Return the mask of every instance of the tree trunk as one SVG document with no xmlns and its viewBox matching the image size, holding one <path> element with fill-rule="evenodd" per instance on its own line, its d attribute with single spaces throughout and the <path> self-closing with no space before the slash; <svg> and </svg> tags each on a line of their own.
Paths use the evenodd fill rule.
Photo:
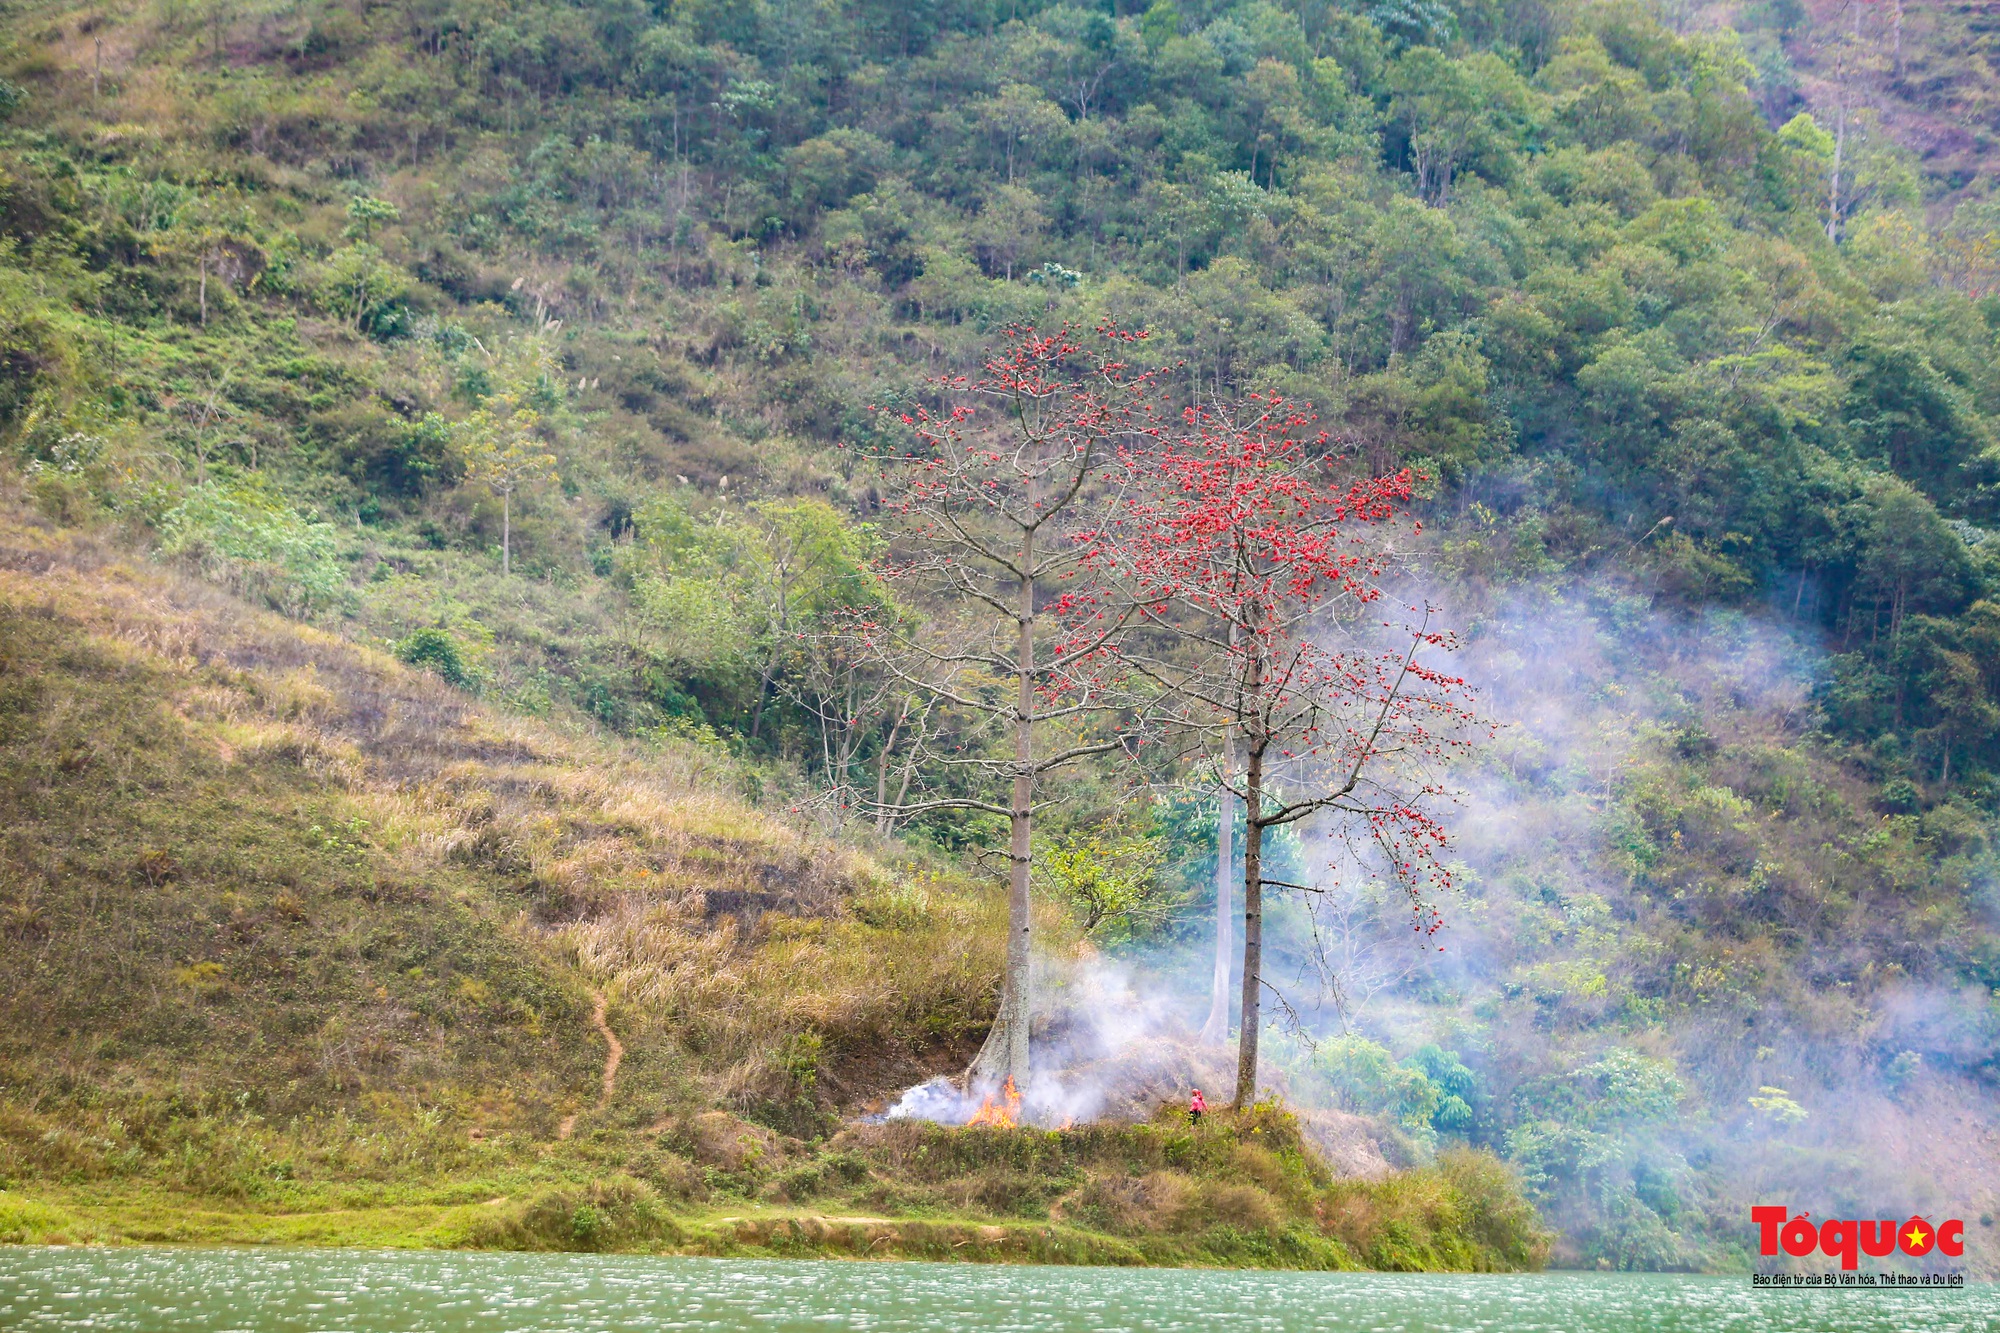
<svg viewBox="0 0 2000 1333">
<path fill-rule="evenodd" d="M 510 551 L 511 531 L 510 492 L 502 491 L 503 507 L 503 577 L 510 576 Z"/>
<path fill-rule="evenodd" d="M 1261 745 L 1251 747 L 1246 768 L 1246 833 L 1244 855 L 1244 944 L 1237 1082 L 1232 1107 L 1239 1110 L 1255 1101 L 1258 1059 L 1261 988 L 1261 797 L 1263 752 Z"/>
<path fill-rule="evenodd" d="M 1839 105 L 1835 148 L 1830 177 L 1827 235 L 1830 243 L 1838 243 L 1840 215 L 1840 180 L 1842 171 L 1847 123 L 1843 60 L 1836 65 L 1836 87 Z"/>
<path fill-rule="evenodd" d="M 1017 603 L 1017 700 L 1014 730 L 1016 765 L 1010 803 L 1010 854 L 1009 919 L 1004 980 L 999 1010 L 989 1035 L 968 1073 L 969 1087 L 991 1087 L 1010 1077 L 1018 1091 L 1025 1093 L 1029 1079 L 1029 1029 L 1031 1018 L 1031 954 L 1032 932 L 1030 889 L 1033 781 L 1034 661 L 1035 583 L 1029 573 L 1034 567 L 1034 531 L 1030 529 L 1023 534 L 1021 553 L 1022 580 Z"/>
<path fill-rule="evenodd" d="M 772 695 L 775 675 L 778 663 L 778 659 L 774 650 L 761 673 L 756 705 L 748 740 L 755 741 L 759 736 L 762 718 L 765 714 Z M 779 635 L 781 643 L 783 638 L 782 628 Z"/>
<path fill-rule="evenodd" d="M 1198 1038 L 1203 1045 L 1220 1044 L 1226 1040 L 1229 1014 L 1229 987 L 1232 959 L 1233 931 L 1232 927 L 1233 909 L 1232 900 L 1234 799 L 1226 784 L 1235 776 L 1235 738 L 1233 728 L 1224 745 L 1224 787 L 1218 797 L 1217 859 L 1216 874 L 1216 927 L 1211 1006 Z"/>
<path fill-rule="evenodd" d="M 908 715 L 906 702 L 886 736 L 878 753 L 876 764 L 875 803 L 877 811 L 876 830 L 878 835 L 886 837 L 892 828 L 891 819 L 886 802 L 888 767 L 889 759 L 898 738 L 904 718 Z"/>
</svg>

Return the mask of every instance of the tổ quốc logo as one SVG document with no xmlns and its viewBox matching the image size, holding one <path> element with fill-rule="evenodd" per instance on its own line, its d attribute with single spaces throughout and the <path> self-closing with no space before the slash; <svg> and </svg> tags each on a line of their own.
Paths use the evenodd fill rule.
<svg viewBox="0 0 2000 1333">
<path fill-rule="evenodd" d="M 1759 1228 L 1759 1253 L 1767 1258 L 1783 1253 L 1799 1259 L 1817 1253 L 1839 1259 L 1842 1270 L 1856 1270 L 1861 1256 L 1884 1258 L 1899 1253 L 1918 1260 L 1937 1254 L 1947 1258 L 1960 1258 L 1964 1253 L 1963 1221 L 1953 1218 L 1934 1224 L 1918 1215 L 1904 1221 L 1831 1219 L 1815 1224 L 1807 1213 L 1792 1214 L 1783 1206 L 1769 1205 L 1752 1207 L 1751 1219 Z"/>
</svg>

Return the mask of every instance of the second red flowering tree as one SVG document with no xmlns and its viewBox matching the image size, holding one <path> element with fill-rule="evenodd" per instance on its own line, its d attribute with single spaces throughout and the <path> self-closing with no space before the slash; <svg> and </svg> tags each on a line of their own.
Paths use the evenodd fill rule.
<svg viewBox="0 0 2000 1333">
<path fill-rule="evenodd" d="M 1126 600 L 1163 632 L 1147 641 L 1168 646 L 1153 661 L 1126 654 L 1172 697 L 1192 757 L 1245 806 L 1242 985 L 1236 1105 L 1255 1098 L 1263 976 L 1263 846 L 1270 829 L 1317 819 L 1408 892 L 1415 930 L 1425 938 L 1440 925 L 1434 896 L 1452 883 L 1441 857 L 1449 838 L 1432 809 L 1446 794 L 1439 771 L 1475 722 L 1465 681 L 1431 666 L 1425 657 L 1453 646 L 1449 637 L 1431 628 L 1428 607 L 1402 607 L 1385 596 L 1385 582 L 1418 529 L 1406 516 L 1417 477 L 1408 471 L 1336 486 L 1316 478 L 1324 437 L 1308 409 L 1253 396 L 1235 409 L 1189 408 L 1178 425 L 1124 452 L 1128 483 L 1116 521 L 1094 548 L 1107 576 L 1114 565 Z"/>
</svg>

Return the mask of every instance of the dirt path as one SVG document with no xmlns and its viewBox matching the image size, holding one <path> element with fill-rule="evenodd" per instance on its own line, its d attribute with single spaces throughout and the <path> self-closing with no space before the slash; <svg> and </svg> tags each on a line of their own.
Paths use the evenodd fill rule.
<svg viewBox="0 0 2000 1333">
<path fill-rule="evenodd" d="M 592 992 L 593 1010 L 591 1022 L 607 1043 L 607 1052 L 602 1075 L 601 1097 L 597 1109 L 602 1110 L 608 1105 L 614 1093 L 616 1075 L 624 1053 L 624 1047 L 606 1020 L 608 1002 L 602 992 Z M 571 1137 L 580 1113 L 573 1113 L 563 1119 L 558 1128 L 557 1138 L 562 1141 Z"/>
</svg>

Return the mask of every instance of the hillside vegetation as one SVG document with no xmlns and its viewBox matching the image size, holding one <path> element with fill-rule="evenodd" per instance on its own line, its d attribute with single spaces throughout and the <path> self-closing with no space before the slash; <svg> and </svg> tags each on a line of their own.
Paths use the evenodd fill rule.
<svg viewBox="0 0 2000 1333">
<path fill-rule="evenodd" d="M 1066 1132 L 843 1126 L 842 1113 L 967 1058 L 967 1040 L 990 1016 L 997 935 L 988 900 L 939 872 L 890 868 L 753 812 L 690 750 L 634 751 L 498 716 L 381 655 L 283 621 L 12 514 L 0 535 L 0 808 L 5 833 L 0 1239 L 268 1241 L 895 1254 L 1070 1261 L 1488 1268 L 1536 1263 L 1544 1243 L 1511 1178 L 1488 1156 L 1381 1181 L 1335 1181 L 1281 1109 L 1192 1133 L 1174 1122 Z"/>
<path fill-rule="evenodd" d="M 5 1171 L 68 1182 L 79 1226 L 93 1189 L 223 1189 L 222 1198 L 401 1199 L 408 1180 L 469 1182 L 424 1207 L 570 1190 L 554 1213 L 628 1218 L 636 1199 L 704 1197 L 684 1181 L 746 1135 L 868 1214 L 1021 1205 L 1093 1236 L 1215 1234 L 1208 1258 L 1331 1263 L 1334 1251 L 1233 1249 L 1237 1233 L 1337 1235 L 1335 1193 L 1472 1199 L 1490 1149 L 1521 1171 L 1567 1263 L 1723 1268 L 1743 1261 L 1745 1201 L 1791 1201 L 1822 1215 L 2000 1211 L 1990 1108 L 2000 1027 L 2000 214 L 1977 130 L 1994 83 L 1973 7 L 1911 7 L 1903 68 L 1881 67 L 1881 5 L 1852 58 L 1836 40 L 1852 8 L 1576 0 L 881 5 L 786 0 L 13 4 L 0 53 L 0 434 L 23 516 L 10 520 Z M 958 1069 L 992 1016 L 1000 915 L 984 891 L 1000 837 L 985 816 L 864 817 L 855 793 L 893 790 L 909 731 L 828 691 L 826 664 L 801 648 L 896 537 L 894 508 L 857 458 L 900 443 L 896 413 L 974 365 L 1008 324 L 1117 321 L 1185 401 L 1277 392 L 1317 404 L 1343 478 L 1413 466 L 1425 476 L 1425 588 L 1469 636 L 1468 670 L 1504 726 L 1461 773 L 1462 896 L 1442 960 L 1395 949 L 1393 900 L 1360 890 L 1273 908 L 1277 955 L 1307 976 L 1307 938 L 1336 944 L 1341 1004 L 1280 1037 L 1269 1065 L 1295 1099 L 1369 1118 L 1401 1186 L 1215 1169 L 1276 1203 L 1162 1203 L 1148 1125 L 979 1201 L 934 1182 L 887 1191 L 901 1142 L 839 1118 L 924 1075 Z M 1216 819 L 1201 793 L 1107 762 L 1066 778 L 1048 846 L 1144 870 L 1041 885 L 1058 948 L 1084 935 L 1170 992 L 1199 990 Z M 775 1164 L 703 1186 L 718 1211 L 790 1190 Z M 624 1044 L 615 1093 L 600 1107 L 603 1024 Z M 1311 843 L 1278 849 L 1288 880 L 1315 874 Z"/>
</svg>

